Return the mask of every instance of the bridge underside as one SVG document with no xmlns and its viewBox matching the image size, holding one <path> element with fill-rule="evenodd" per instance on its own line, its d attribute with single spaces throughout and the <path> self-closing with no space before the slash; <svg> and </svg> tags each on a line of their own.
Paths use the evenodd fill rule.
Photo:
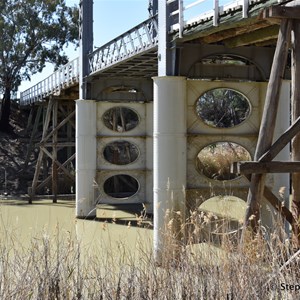
<svg viewBox="0 0 300 300">
<path fill-rule="evenodd" d="M 186 177 L 187 199 L 191 206 L 202 203 L 213 194 L 217 195 L 226 190 L 245 201 L 249 183 L 241 178 L 228 181 L 227 185 L 215 178 L 209 178 L 199 166 L 199 153 L 207 146 L 225 146 L 236 150 L 235 144 L 243 146 L 253 158 L 258 134 L 267 82 L 269 78 L 280 22 L 279 18 L 270 18 L 266 15 L 260 15 L 264 2 L 259 3 L 250 7 L 249 18 L 242 20 L 240 8 L 221 16 L 219 26 L 213 26 L 212 19 L 192 24 L 184 29 L 183 38 L 179 38 L 176 31 L 172 32 L 169 51 L 172 62 L 172 76 L 186 77 L 185 104 L 187 123 L 186 133 L 187 137 L 187 173 Z M 88 79 L 91 101 L 96 114 L 96 151 L 96 162 L 93 170 L 97 185 L 92 187 L 96 202 L 113 204 L 120 203 L 145 203 L 150 212 L 153 207 L 153 106 L 153 77 L 157 76 L 158 62 L 158 50 L 156 46 L 146 52 L 134 56 L 103 69 L 91 73 Z M 52 121 L 45 125 L 48 129 L 42 135 L 39 147 L 41 153 L 37 162 L 37 169 L 32 188 L 33 195 L 42 191 L 48 182 L 52 182 L 48 187 L 54 196 L 60 192 L 56 186 L 60 173 L 67 183 L 75 176 L 71 171 L 65 172 L 64 168 L 71 162 L 75 165 L 74 159 L 75 121 L 68 117 L 75 108 L 75 102 L 78 98 L 78 86 L 73 86 L 65 92 L 58 93 L 54 99 L 59 103 L 68 98 L 70 107 L 60 120 L 54 119 L 53 100 L 46 96 L 42 105 L 53 107 L 48 109 Z M 233 90 L 244 95 L 250 104 L 251 115 L 242 125 L 230 128 L 214 128 L 201 120 L 195 109 L 197 102 L 206 91 L 218 88 Z M 65 120 L 65 124 L 58 130 L 65 130 L 63 126 L 70 126 L 67 136 L 68 142 L 67 154 L 64 161 L 57 159 L 61 146 L 56 141 L 56 127 Z M 43 172 L 42 163 L 45 156 L 52 161 L 46 175 L 41 179 Z M 44 149 L 45 136 L 52 140 L 49 148 Z M 273 177 L 268 182 L 275 187 L 278 180 Z M 288 65 L 285 74 L 286 79 L 291 78 Z M 283 107 L 283 115 L 290 112 Z M 289 91 L 287 86 L 282 96 Z M 196 203 L 194 199 L 201 201 Z"/>
</svg>

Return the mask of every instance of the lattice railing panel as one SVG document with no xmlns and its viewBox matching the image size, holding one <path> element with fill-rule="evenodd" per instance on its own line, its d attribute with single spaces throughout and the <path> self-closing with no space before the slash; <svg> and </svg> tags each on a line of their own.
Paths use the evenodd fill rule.
<svg viewBox="0 0 300 300">
<path fill-rule="evenodd" d="M 130 58 L 151 48 L 157 45 L 157 17 L 152 17 L 135 27 L 94 51 L 89 57 L 89 61 L 90 73 L 94 73 L 101 70 Z"/>
</svg>

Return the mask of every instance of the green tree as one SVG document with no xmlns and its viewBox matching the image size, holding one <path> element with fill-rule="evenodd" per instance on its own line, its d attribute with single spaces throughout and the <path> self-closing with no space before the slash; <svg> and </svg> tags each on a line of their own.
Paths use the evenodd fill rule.
<svg viewBox="0 0 300 300">
<path fill-rule="evenodd" d="M 201 95 L 197 102 L 196 107 L 197 114 L 202 118 L 205 123 L 214 127 L 223 128 L 227 128 L 235 126 L 243 122 L 248 116 L 250 112 L 250 105 L 248 101 L 245 96 L 238 92 L 234 90 L 227 88 L 216 88 L 211 90 L 210 90 Z"/>
<path fill-rule="evenodd" d="M 78 20 L 79 14 L 77 6 L 69 7 L 66 5 L 65 0 L 0 0 L 0 93 L 2 97 L 0 104 L 0 130 L 5 131 L 9 130 L 9 120 L 10 112 L 11 94 L 17 91 L 18 87 L 23 80 L 30 80 L 31 75 L 42 71 L 47 62 L 54 63 L 56 68 L 60 65 L 67 63 L 68 60 L 63 48 L 70 43 L 78 44 Z"/>
</svg>

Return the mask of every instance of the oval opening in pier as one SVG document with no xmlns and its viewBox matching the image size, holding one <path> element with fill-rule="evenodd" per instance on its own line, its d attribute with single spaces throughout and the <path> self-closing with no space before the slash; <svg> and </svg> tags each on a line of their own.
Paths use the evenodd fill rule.
<svg viewBox="0 0 300 300">
<path fill-rule="evenodd" d="M 202 234 L 206 233 L 208 237 L 212 235 L 234 234 L 241 229 L 247 206 L 246 202 L 240 198 L 235 196 L 227 195 L 219 195 L 208 199 L 200 205 L 199 209 L 202 213 L 202 219 L 201 224 L 205 225 L 203 227 Z"/>
<path fill-rule="evenodd" d="M 139 118 L 137 113 L 131 109 L 130 108 L 118 106 L 119 107 L 114 107 L 106 111 L 103 116 L 103 121 L 106 127 L 116 132 L 126 132 L 131 130 L 135 128 L 139 123 Z"/>
<path fill-rule="evenodd" d="M 103 153 L 105 159 L 109 162 L 116 165 L 126 165 L 132 163 L 137 160 L 137 159 L 139 155 L 139 150 L 137 146 L 127 141 L 114 141 L 105 146 Z"/>
<path fill-rule="evenodd" d="M 109 196 L 115 198 L 121 199 L 128 198 L 134 195 L 138 192 L 139 186 L 139 184 L 137 180 L 133 177 L 129 175 L 123 174 L 119 174 L 109 177 L 104 183 L 104 192 Z"/>
<path fill-rule="evenodd" d="M 217 128 L 228 128 L 233 127 L 240 124 L 246 120 L 249 115 L 251 110 L 251 106 L 249 101 L 244 95 L 239 92 L 232 89 L 226 88 L 217 88 L 207 91 L 200 96 L 196 103 L 196 112 L 199 117 L 208 125 Z"/>
<path fill-rule="evenodd" d="M 230 172 L 230 167 L 233 162 L 242 161 L 250 161 L 251 157 L 250 153 L 242 146 L 236 143 L 225 141 L 217 142 L 210 144 L 202 149 L 198 154 L 196 160 L 196 167 L 199 172 L 209 178 L 212 179 L 221 181 L 234 179 L 238 177 L 238 175 Z"/>
</svg>

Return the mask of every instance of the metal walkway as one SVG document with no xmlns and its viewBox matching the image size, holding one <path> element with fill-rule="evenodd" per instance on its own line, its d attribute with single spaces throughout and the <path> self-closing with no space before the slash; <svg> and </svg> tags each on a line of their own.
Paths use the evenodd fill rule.
<svg viewBox="0 0 300 300">
<path fill-rule="evenodd" d="M 117 76 L 140 77 L 151 77 L 157 75 L 158 22 L 157 15 L 143 22 L 99 48 L 89 55 L 89 76 L 104 76 L 108 77 Z M 171 12 L 170 16 L 177 16 L 178 22 L 171 27 L 170 34 L 173 40 L 178 39 L 185 39 L 192 31 L 192 33 L 207 29 L 207 23 L 217 28 L 224 18 L 228 21 L 228 15 L 232 16 L 237 14 L 240 19 L 249 17 L 249 11 L 251 6 L 267 7 L 278 3 L 278 1 L 270 0 L 259 0 L 255 1 L 245 0 L 232 1 L 224 0 L 219 2 L 218 0 L 198 0 L 191 3 L 188 1 L 179 0 L 179 10 Z M 21 93 L 20 98 L 20 105 L 25 106 L 30 105 L 44 100 L 51 95 L 60 95 L 61 91 L 79 84 L 79 58 L 76 58 L 42 81 Z M 167 0 L 168 5 L 178 0 Z M 203 9 L 203 13 L 196 15 Z"/>
<path fill-rule="evenodd" d="M 126 76 L 130 76 L 132 73 L 139 74 L 135 76 L 143 76 L 143 71 L 155 73 L 157 69 L 157 30 L 157 17 L 152 17 L 141 23 L 130 30 L 95 50 L 89 57 L 89 74 L 93 76 L 106 71 L 107 76 L 117 73 L 122 73 L 126 72 Z M 50 95 L 59 95 L 62 90 L 79 84 L 79 57 L 62 67 L 45 79 L 32 87 L 21 93 L 20 102 L 21 105 L 29 105 L 43 100 Z"/>
</svg>

